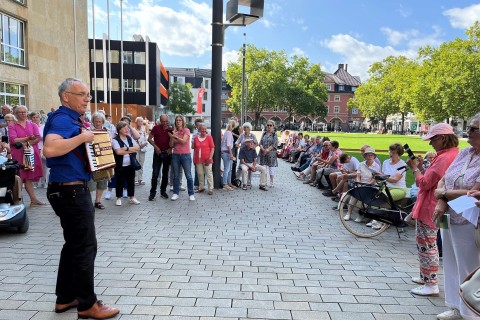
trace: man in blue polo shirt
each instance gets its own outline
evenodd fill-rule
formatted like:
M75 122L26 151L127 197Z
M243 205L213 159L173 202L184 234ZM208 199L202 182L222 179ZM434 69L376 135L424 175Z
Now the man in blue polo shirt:
M97 244L94 221L95 211L87 184L91 177L87 170L84 146L86 142L92 143L94 139L94 133L85 129L79 119L81 114L86 112L91 97L87 85L78 79L68 78L59 86L58 93L62 104L59 109L49 114L44 131L44 143L43 152L47 159L47 165L50 169L49 185L47 192L48 199L55 213L59 216L63 232L65 243L61 252L57 278L55 312L60 313L76 307L80 318L108 319L119 313L118 309L110 307L98 300L94 290L94 265L97 249Z

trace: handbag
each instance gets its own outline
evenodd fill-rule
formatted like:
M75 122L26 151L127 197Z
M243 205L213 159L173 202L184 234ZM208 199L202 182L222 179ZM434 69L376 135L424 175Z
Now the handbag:
M141 169L142 169L142 167L137 158L136 157L136 153L134 153L130 155L132 164L135 171L137 171Z
M23 163L25 167L24 170L34 171L35 162L34 157L34 151L32 146L27 142L24 146L24 150Z
M468 275L460 286L459 291L460 296L467 307L478 316L480 316L480 267L478 267Z

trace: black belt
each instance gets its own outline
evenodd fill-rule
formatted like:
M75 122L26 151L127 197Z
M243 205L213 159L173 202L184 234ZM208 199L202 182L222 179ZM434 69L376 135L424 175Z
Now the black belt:
M70 182L49 182L48 185L53 187L64 186L87 186L87 181L72 181Z

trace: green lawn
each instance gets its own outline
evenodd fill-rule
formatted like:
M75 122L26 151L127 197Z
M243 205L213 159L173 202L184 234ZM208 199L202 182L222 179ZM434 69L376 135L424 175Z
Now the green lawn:
M413 152L417 155L423 155L428 151L434 151L434 149L430 146L428 141L423 141L420 136L412 135L372 134L350 133L327 133L307 132L303 134L308 134L311 136L328 136L332 140L337 140L340 145L340 149L352 149L359 150L361 146L367 144L378 150L388 150L389 145L396 143L400 143L401 145L408 144ZM407 187L411 187L414 182L414 177L410 170L407 171L406 179ZM363 160L359 151L346 151L351 155L356 157L359 161L363 161ZM378 152L377 155L381 162L388 158L388 152ZM460 143L459 148L462 149L470 145L464 139L460 139ZM407 159L406 152L402 157L406 162Z
M386 134L382 135L378 134L344 133L327 133L307 132L303 134L308 134L311 136L328 136L332 140L337 140L340 144L340 149L358 149L363 145L367 144L376 149L381 150L388 150L389 145L396 143L400 143L401 145L408 144L411 150L417 154L423 156L424 153L428 151L435 151L430 146L428 141L423 141L418 135L398 135ZM470 145L466 142L466 139L460 139L460 150Z

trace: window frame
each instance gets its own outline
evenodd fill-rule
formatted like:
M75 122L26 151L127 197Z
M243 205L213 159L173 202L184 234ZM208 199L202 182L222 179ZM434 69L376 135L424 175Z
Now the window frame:
M1 62L7 64L22 67L26 67L25 38L25 22L4 13L0 13L0 58ZM7 28L10 30L12 26L10 25L11 21L16 22L16 28L17 32L15 36L16 45L12 45L10 42L6 44L5 40L4 27L6 18L8 22ZM18 51L17 55L19 62L17 63L11 60L15 59L7 60L5 56L13 50ZM12 37L12 33L8 32L8 37L11 41ZM9 50L5 50L8 48Z

